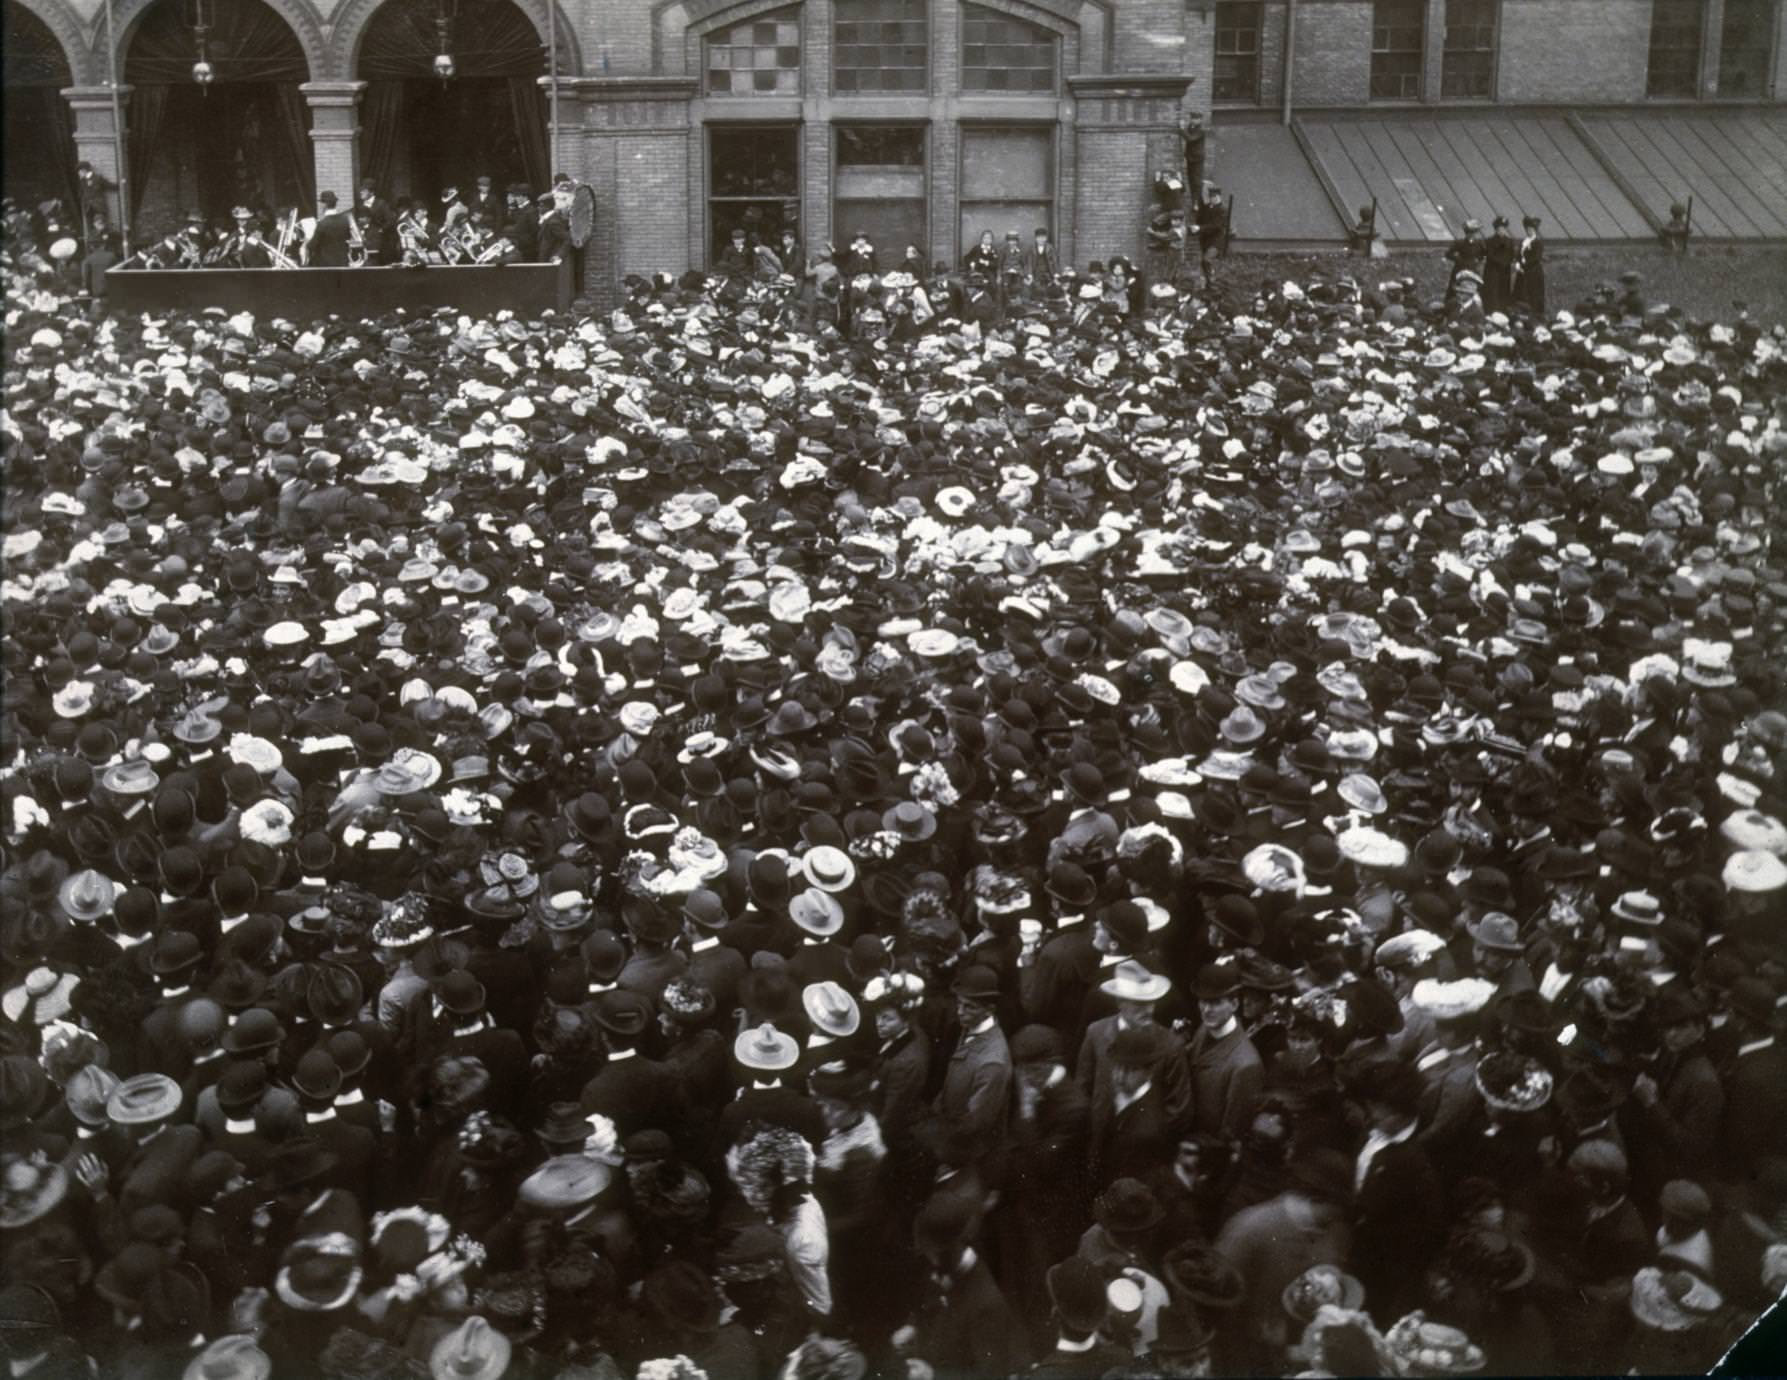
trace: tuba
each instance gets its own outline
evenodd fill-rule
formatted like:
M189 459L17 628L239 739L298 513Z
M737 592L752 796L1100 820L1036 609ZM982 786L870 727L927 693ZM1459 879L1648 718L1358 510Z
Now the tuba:
M353 214L350 210L347 214L348 237L349 243L348 258L350 267L358 267L365 266L367 262L367 249L363 235Z

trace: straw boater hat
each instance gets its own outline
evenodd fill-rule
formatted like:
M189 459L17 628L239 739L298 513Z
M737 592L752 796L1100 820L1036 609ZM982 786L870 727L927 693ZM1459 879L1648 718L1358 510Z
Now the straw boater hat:
M799 1046L793 1038L779 1031L772 1024L764 1023L753 1029L741 1032L734 1041L734 1056L747 1069L763 1072L781 1072L793 1067L799 1057Z

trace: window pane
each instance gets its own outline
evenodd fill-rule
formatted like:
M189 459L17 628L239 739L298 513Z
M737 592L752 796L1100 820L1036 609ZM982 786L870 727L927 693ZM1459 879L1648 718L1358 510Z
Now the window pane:
M1666 97L1692 97L1698 94L1703 0L1654 0L1650 44L1647 95Z
M1053 32L1015 17L1009 16L972 4L963 5L962 89L967 92L1053 92L1056 88L1058 40Z
M801 62L798 8L789 8L756 17L710 35L707 41L708 90L711 94L798 93Z
M1421 0L1374 0L1370 94L1375 99L1416 99L1420 97L1423 60L1425 8Z
M834 89L840 93L924 91L928 64L927 14L924 0L836 0L834 11Z
M1726 0L1722 24L1718 94L1728 97L1758 97L1767 94L1775 28L1776 0Z

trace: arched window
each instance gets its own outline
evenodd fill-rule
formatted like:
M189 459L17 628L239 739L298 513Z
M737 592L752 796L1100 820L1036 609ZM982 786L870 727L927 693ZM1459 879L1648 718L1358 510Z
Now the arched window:
M1017 17L975 4L962 5L961 90L971 93L1020 94L1054 94L1058 86L1059 42L1055 33Z
M838 95L871 94L924 94L928 88L928 18L925 0L834 0L834 89Z
M801 10L796 5L755 16L709 35L706 40L706 82L709 95L799 95L801 88Z

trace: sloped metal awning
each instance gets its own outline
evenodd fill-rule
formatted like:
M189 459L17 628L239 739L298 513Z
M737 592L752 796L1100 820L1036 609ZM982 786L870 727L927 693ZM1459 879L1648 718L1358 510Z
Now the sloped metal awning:
M1277 122L1217 124L1210 133L1213 156L1212 179L1234 200L1233 235L1246 244L1343 244L1346 227L1292 130Z
M1667 219L1670 203L1693 197L1693 229L1698 236L1737 240L1787 239L1787 107L1706 110L1673 109L1600 112L1573 117L1573 125L1633 200L1659 222Z
M1487 232L1495 214L1507 215L1516 234L1523 214L1540 215L1546 237L1553 240L1608 241L1651 237L1655 228L1566 114L1485 111L1465 113L1342 113L1304 116L1297 121L1298 132L1324 182L1349 213L1377 198L1379 236L1392 243L1440 243L1454 239L1467 217L1480 220Z

